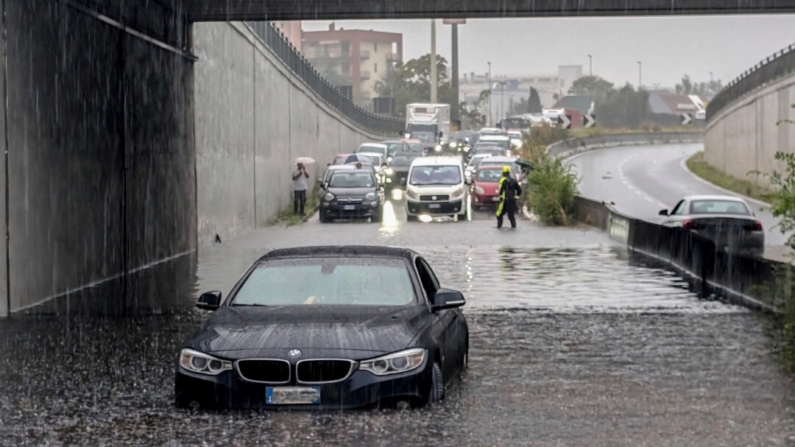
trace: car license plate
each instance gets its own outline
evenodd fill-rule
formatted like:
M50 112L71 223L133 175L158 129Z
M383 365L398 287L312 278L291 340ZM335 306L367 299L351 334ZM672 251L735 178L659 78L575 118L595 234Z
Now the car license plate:
M500 197L494 197L493 196L492 201L496 202L500 201Z
M355 210L355 205L344 205L343 208L343 210Z
M429 208L432 209L436 209L440 208L441 205L439 204L429 204Z
M320 403L320 387L266 387L266 403L270 405L289 405L312 404L316 404Z

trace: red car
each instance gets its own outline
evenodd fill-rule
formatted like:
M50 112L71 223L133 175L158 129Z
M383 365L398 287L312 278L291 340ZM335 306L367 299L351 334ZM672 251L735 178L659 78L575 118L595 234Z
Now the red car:
M476 210L486 206L496 206L499 202L499 181L502 176L502 165L487 165L478 169L473 177L472 190L472 207Z

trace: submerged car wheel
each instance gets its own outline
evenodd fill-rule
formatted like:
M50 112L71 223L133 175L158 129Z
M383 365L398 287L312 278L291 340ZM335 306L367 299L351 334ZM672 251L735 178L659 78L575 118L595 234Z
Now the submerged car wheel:
M445 391L444 388L444 382L441 368L438 362L434 362L433 367L432 381L429 399L428 398L428 403L434 403L439 402L443 400Z

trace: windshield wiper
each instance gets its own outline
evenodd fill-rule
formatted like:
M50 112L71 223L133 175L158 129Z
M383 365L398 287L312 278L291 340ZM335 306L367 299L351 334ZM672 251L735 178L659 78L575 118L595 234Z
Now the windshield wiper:
M254 304L256 303L248 304L238 304L234 303L230 305L233 307L268 307L268 305L262 304Z

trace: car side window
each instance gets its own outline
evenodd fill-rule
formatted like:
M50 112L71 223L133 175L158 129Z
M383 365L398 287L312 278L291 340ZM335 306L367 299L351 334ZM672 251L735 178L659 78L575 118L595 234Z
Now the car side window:
M685 211L684 200L680 200L671 212L670 215L683 215Z
M440 288L438 281L430 267L425 260L421 258L417 258L416 265L422 285L425 290L429 300L433 301L436 291Z

